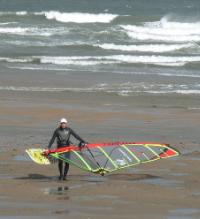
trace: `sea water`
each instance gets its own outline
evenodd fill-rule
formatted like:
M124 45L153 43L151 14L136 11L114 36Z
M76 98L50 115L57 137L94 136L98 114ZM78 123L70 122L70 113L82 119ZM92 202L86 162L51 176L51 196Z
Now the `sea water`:
M25 83L19 86L14 83L4 83L0 79L0 91L4 90L32 92L36 91L55 92L100 92L104 94L114 93L121 96L144 95L176 95L180 96L189 95L200 95L200 14L200 2L196 0L161 0L139 1L119 0L115 1L109 0L87 0L75 1L71 0L63 1L47 0L43 1L35 0L22 0L18 1L8 0L0 0L0 69L4 72L33 72L38 71L48 76L49 72L64 74L81 72L82 76L88 72L99 77L98 82L85 86L79 83L75 86L62 86L56 83L56 86L38 85L29 86ZM113 77L129 75L125 80L115 82L107 79L107 74L113 74Z

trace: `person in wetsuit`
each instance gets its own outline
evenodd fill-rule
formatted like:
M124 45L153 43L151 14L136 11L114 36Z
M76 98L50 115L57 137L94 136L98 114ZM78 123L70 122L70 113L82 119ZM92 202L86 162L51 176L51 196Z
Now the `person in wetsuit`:
M53 135L49 143L48 148L49 150L53 144L56 138L57 142L57 148L60 148L65 147L70 145L70 137L71 135L79 141L81 141L80 142L79 146L83 146L85 143L85 141L70 128L67 124L67 120L64 118L63 117L60 121L60 123L59 127L55 130ZM65 163L64 172L63 169L63 161L61 160L58 161L58 165L59 173L60 173L59 180L66 180L66 178L69 168L69 164L67 163Z

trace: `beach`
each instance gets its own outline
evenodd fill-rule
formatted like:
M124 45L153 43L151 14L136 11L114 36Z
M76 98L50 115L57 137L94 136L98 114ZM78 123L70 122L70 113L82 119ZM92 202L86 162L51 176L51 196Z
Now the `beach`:
M1 129L0 136L1 142L0 191L1 203L0 208L1 218L100 218L104 217L115 218L200 218L199 203L199 170L198 166L199 160L199 138L198 134L199 128L198 110L181 107L173 108L161 105L156 97L158 106L150 105L146 102L144 107L137 98L131 100L113 96L113 102L109 106L109 99L97 94L82 94L65 95L65 99L58 93L41 92L5 91L0 96L1 105L0 114ZM85 139L90 142L127 141L154 141L168 143L181 152L179 157L154 162L137 166L102 177L84 172L71 166L67 182L58 182L57 177L58 173L56 164L49 166L41 166L32 162L25 153L25 148L46 147L51 136L58 123L59 118L65 116L70 120L70 125Z
M83 0L79 1L69 0L49 1L25 0L0 0L0 164L0 219L24 218L29 219L62 218L79 219L105 218L150 219L200 219L199 167L200 121L200 19L199 15L200 7L199 0L165 0L141 1L117 0L114 5L112 0ZM139 165L102 176L87 173L71 165L67 181L58 181L57 164L42 166L31 161L25 150L31 148L46 148L62 117L67 117L70 127L74 130L86 141L91 143L108 142L155 142L169 144L180 152L180 156Z

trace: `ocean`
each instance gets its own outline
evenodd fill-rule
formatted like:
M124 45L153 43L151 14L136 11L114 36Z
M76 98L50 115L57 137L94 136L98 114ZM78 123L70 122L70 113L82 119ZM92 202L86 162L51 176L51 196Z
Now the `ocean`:
M5 90L31 92L41 91L50 92L100 92L104 95L112 93L122 96L148 95L171 96L200 96L200 0L152 0L148 1L124 0L57 0L0 0L0 91ZM73 80L72 86L69 82L65 85L62 80L54 84L31 83L27 84L22 77L20 85L2 78L2 74L17 74L17 72L28 72L36 77L42 73L47 79L51 74L76 76L77 72L89 83ZM90 72L91 77L97 79L91 81L86 73Z

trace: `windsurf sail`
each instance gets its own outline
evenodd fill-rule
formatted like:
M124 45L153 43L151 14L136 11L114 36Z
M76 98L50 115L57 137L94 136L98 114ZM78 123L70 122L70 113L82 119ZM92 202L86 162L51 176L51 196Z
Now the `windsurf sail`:
M47 153L48 156L62 160L79 168L86 171L103 175L111 172L143 163L152 162L161 159L173 157L179 155L179 152L166 144L155 143L141 142L116 142L114 143L106 143L88 144L81 149L79 147L75 146L66 147L54 150L49 150Z
M49 165L50 163L50 159L49 161L48 157L44 156L44 154L43 153L47 150L43 149L37 148L39 149L32 148L34 149L27 149L26 151L30 158L36 163L42 165Z

